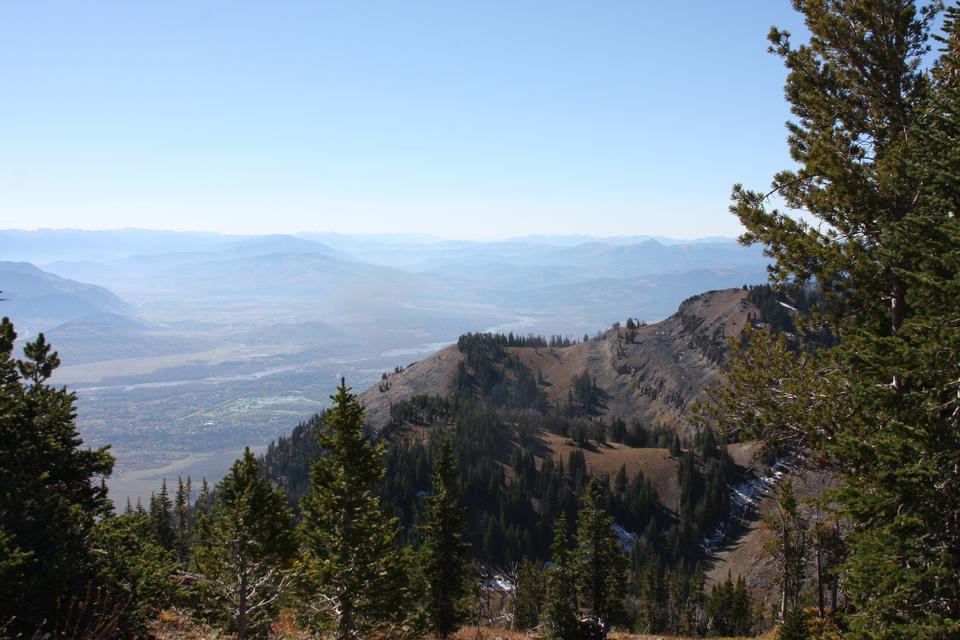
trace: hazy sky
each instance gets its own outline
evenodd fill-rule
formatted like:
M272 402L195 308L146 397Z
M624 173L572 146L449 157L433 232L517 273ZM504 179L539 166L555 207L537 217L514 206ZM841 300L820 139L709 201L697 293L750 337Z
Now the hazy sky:
M530 233L659 234L681 237L738 234L738 223L727 211L730 186L737 181L762 189L788 161L783 123L790 116L782 95L784 72L779 60L766 52L766 34L771 24L799 29L788 0L669 2L450 1L316 2L25 2L0 4L0 228L72 227L107 228L130 226L243 233L312 231L425 232L452 237L499 237Z

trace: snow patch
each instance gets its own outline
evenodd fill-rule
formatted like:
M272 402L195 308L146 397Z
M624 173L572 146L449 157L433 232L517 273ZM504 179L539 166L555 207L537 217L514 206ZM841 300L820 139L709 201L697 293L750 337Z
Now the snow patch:
M623 552L630 553L640 537L635 533L624 529L621 525L614 523L611 527L611 529L617 538L617 542Z
M514 592L515 586L507 576L501 575L495 575L486 581L485 586L486 588L500 593L509 594Z
M767 475L753 477L730 488L729 507L730 517L718 526L712 534L703 539L703 544L708 551L716 548L725 541L734 525L740 525L757 515L760 499L782 479L785 474L790 470L785 458L775 462Z

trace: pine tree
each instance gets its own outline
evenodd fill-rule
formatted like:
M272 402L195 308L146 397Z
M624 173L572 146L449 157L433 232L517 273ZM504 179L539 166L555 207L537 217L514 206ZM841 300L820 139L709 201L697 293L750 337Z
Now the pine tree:
M954 5L944 21L943 50L934 73L934 86L923 112L928 115L912 129L914 152L909 156L911 176L920 183L917 207L889 231L884 252L904 282L906 307L903 322L894 336L857 335L849 340L850 351L858 353L859 398L875 417L873 428L843 439L840 452L856 472L842 487L839 503L854 525L846 541L850 554L844 570L845 587L857 609L850 623L857 631L869 633L882 628L882 638L942 638L960 634L960 575L956 551L960 546L960 397L956 394L960 372L960 326L957 301L960 290L960 96L960 7ZM900 378L900 390L870 382Z
M751 633L752 623L752 601L744 578L741 574L737 579L732 598L731 607L732 629L733 635L742 636L747 636Z
M553 566L547 570L547 597L544 614L548 637L558 640L575 640L578 636L578 616L579 610L576 586L576 572L566 515L561 513L555 522L553 542L551 548Z
M712 590L708 604L708 615L711 629L719 635L733 635L734 623L732 616L733 611L734 585L731 574L728 570L728 574L724 582L716 584Z
M681 456L683 452L682 452L680 439L678 434L674 434L671 440L670 449L670 456L675 458Z
M127 603L124 613L122 631L127 635L134 637L146 634L146 624L155 618L158 612L175 604L182 593L181 586L173 579L177 569L177 562L173 553L161 547L155 540L149 517L145 514L134 513L131 508L130 513L104 519L96 524L91 533L91 547L98 560L97 582L107 588L118 601Z
M447 438L440 445L434 461L434 472L431 495L427 499L424 523L421 528L423 539L422 555L424 572L427 586L427 615L430 629L437 638L446 638L457 630L468 614L465 598L468 594L468 571L469 567L467 553L470 545L463 540L467 522L465 507L461 503L461 495L459 474L451 443Z
M12 355L16 333L8 318L0 320L0 622L14 619L6 632L32 634L52 612L58 602L79 594L93 577L95 564L88 545L89 534L97 518L107 515L109 507L106 491L100 480L111 473L113 460L106 447L96 450L84 449L75 426L75 395L65 389L48 386L46 381L59 363L59 358L42 336L24 346L25 359L19 360Z
M706 577L701 565L697 563L693 573L689 578L688 593L688 602L681 632L687 635L704 635L706 631L706 602L705 589Z
M160 492L151 495L149 510L149 514L154 537L161 546L168 550L173 550L175 545L175 534L172 524L172 512L173 504L169 497L166 479L162 478Z
M181 563L185 563L190 553L192 541L192 529L191 514L189 508L191 496L191 481L189 476L185 484L182 477L178 477L178 485L174 501L174 541L177 558Z
M636 630L642 633L660 633L664 628L663 622L661 577L659 561L655 556L649 559L644 568L642 575L638 600L638 612L635 624Z
M810 626L806 612L800 608L796 608L788 613L785 617L783 623L777 630L776 640L811 640Z
M515 600L514 609L513 628L522 631L534 628L540 624L542 603L547 589L546 578L547 574L542 564L532 561L525 557L521 561L518 572L514 600Z
M686 608L686 597L682 566L677 566L666 570L663 581L665 585L665 608L667 615L667 629L670 633L679 634L683 613Z
M277 600L290 585L292 578L290 568L296 548L291 513L283 493L275 490L260 473L257 460L247 447L242 458L235 462L227 476L218 484L216 498L212 510L212 522L197 553L197 564L204 577L204 584L213 595L215 609L229 630L236 633L238 640L257 634L275 615Z
M581 497L581 504L577 520L577 546L574 557L577 574L577 583L580 602L588 615L604 629L608 629L621 613L621 603L625 587L625 561L612 528L614 520L605 510L600 482L592 477Z
M317 433L326 455L313 463L310 476L310 492L301 500L302 513L301 534L306 552L306 607L320 616L320 622L332 627L337 640L349 640L370 635L374 631L401 622L409 603L401 600L406 593L402 555L396 543L397 521L384 513L377 495L383 476L383 445L375 445L363 435L364 411L356 397L342 380L323 425Z
M765 546L772 554L777 564L777 577L781 590L780 615L784 616L799 605L799 598L804 583L807 546L807 525L802 515L790 480L786 480L780 487L776 507L764 520L765 524L772 536Z
M851 521L844 585L855 611L850 622L860 634L881 638L940 638L955 633L960 623L955 549L960 548L960 484L956 473L960 436L957 423L960 335L955 304L960 287L960 201L956 188L960 165L960 133L957 126L958 10L947 13L942 53L932 74L922 69L938 4L897 0L795 1L810 33L810 44L794 47L787 32L771 30L772 50L783 58L787 68L786 95L796 119L788 125L791 157L800 167L776 175L773 187L791 209L805 211L816 220L813 225L767 207L765 194L734 186L732 209L747 229L741 241L762 243L775 262L770 274L777 284L817 282L826 304L807 326L826 322L840 344L809 358L792 375L782 359L756 360L757 367L785 369L786 376L764 390L784 406L788 420L765 411L750 423L744 411L725 411L749 435L789 444L799 460L825 466L842 474L836 502ZM743 370L739 383L748 384L750 375ZM756 379L777 380L773 375L757 374Z

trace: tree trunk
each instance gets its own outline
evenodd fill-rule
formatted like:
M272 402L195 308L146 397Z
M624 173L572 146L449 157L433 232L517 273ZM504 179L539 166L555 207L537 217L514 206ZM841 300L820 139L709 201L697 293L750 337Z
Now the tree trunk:
M816 555L816 576L818 600L818 609L819 617L824 617L824 589L822 571L822 555L821 544L818 540L817 544Z
M340 601L342 605L340 618L338 624L336 636L337 640L351 640L353 633L353 620L352 601L348 598L344 598Z
M899 331L907 312L907 306L905 301L906 289L905 285L898 282L893 287L891 297L891 335L896 336ZM898 392L902 390L902 382L901 378L898 374L894 373L891 384L894 390Z
M788 593L791 577L791 561L789 552L788 529L786 521L783 521L782 526L783 579L781 599L780 616L782 622L785 618L788 599Z
M240 583L238 597L237 618L236 622L237 630L237 640L245 640L247 629L247 601L248 597L247 590L247 573L245 567L241 567L240 574Z

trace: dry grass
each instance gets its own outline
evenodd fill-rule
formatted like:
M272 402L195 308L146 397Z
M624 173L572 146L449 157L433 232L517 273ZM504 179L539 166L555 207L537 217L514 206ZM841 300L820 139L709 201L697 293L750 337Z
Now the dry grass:
M608 443L604 445L592 444L586 448L578 447L568 438L544 432L541 437L556 459L561 460L566 464L570 452L577 450L582 451L590 474L616 474L622 465L626 466L628 477L632 478L639 470L652 481L661 502L670 509L674 508L679 498L679 484L676 469L678 463L676 459L671 458L667 449L637 448L618 443Z
M523 633L500 629L482 628L479 637L475 628L461 630L452 637L456 640L532 640L544 637L533 632ZM637 634L614 632L609 635L610 640L695 640L690 638L676 636ZM772 631L760 637L744 638L715 638L712 640L774 640L776 634Z
M226 637L220 631L210 626L197 621L190 616L188 611L176 609L171 609L160 612L155 620L148 625L148 632L150 636L159 640L216 640Z
M157 640L230 640L233 636L223 633L215 628L195 620L186 611L173 609L159 613L155 621L149 625L149 634ZM455 640L529 640L542 639L542 635L532 632L525 633L496 628L482 627L478 636L476 628L463 628L451 637ZM311 640L314 636L297 626L292 615L285 611L274 624L269 636L270 640ZM694 640L693 638L659 635L631 634L614 632L609 635L610 640ZM758 638L721 638L713 640L775 640L775 632L772 631Z

